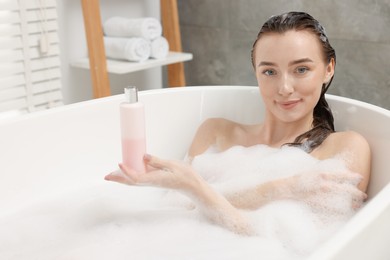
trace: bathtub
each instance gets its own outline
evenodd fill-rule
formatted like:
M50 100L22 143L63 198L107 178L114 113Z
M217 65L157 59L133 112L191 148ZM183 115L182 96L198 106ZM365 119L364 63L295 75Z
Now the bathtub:
M121 158L118 105L123 101L123 95L118 95L69 105L0 122L0 217L11 216L22 209L49 199L96 184L102 184L104 175L113 170ZM372 147L372 174L368 189L369 201L350 221L315 252L309 259L390 259L390 249L388 242L390 238L390 165L388 157L390 149L390 111L363 102L331 95L326 96L334 113L336 130L356 130L366 137ZM163 158L183 159L198 126L206 117L223 117L243 123L255 123L261 121L264 111L257 87L237 86L223 86L209 87L205 86L144 91L140 92L139 97L146 107L147 147L148 152ZM130 189L126 186L114 184L117 189ZM142 190L144 195L153 189L146 188ZM34 259L34 255L30 255L29 259ZM0 224L0 238L2 233Z

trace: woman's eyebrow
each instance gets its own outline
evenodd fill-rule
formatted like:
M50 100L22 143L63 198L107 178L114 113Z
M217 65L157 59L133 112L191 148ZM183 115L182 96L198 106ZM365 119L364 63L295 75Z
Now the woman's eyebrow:
M304 58L296 60L295 60L288 63L289 66L294 65L301 63L310 62L315 62L311 59L309 58ZM258 67L263 66L277 66L276 63L267 61L263 61L258 64Z
M289 64L289 66L294 65L301 63L310 62L315 62L309 58L301 58L303 59L299 59L294 61L289 62L288 66Z
M272 62L264 61L260 62L258 65L258 67L263 66L276 66L276 64Z

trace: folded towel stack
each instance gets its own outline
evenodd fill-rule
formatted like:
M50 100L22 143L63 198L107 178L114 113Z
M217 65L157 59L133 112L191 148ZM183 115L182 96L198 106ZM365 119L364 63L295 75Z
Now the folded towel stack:
M130 61L145 61L150 57L151 51L150 45L148 41L143 38L134 37L132 38L107 37L106 37L104 37L105 50L108 57L115 59L124 59Z
M148 17L146 18L137 18L131 19L120 17L112 17L105 22L103 26L104 31L107 36L118 37L139 37L144 38L148 40L152 40L162 35L162 28L160 23L157 19Z
M166 57L169 51L169 46L168 42L164 37L160 36L151 41L151 57L157 59Z
M157 19L148 17L146 18L136 18L132 19L119 17L111 17L103 24L105 49L107 57L115 59L125 59L131 61L144 61L150 58L160 59L166 57L169 51L169 45L167 40L162 35L162 28L161 24Z

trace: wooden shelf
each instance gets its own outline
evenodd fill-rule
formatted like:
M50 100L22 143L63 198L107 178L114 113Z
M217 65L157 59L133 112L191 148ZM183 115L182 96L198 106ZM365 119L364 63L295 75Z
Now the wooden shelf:
M168 56L164 58L158 59L149 59L145 61L141 62L132 62L128 61L120 60L107 59L107 70L109 73L120 74L124 74L134 72L151 68L161 66L192 60L193 56L191 53L175 52L169 52ZM83 58L78 60L71 63L72 68L73 67L86 69L90 69L89 58Z
M129 62L116 60L106 60L104 45L102 23L100 13L100 0L81 0L83 12L84 24L86 34L88 50L88 58L77 60L70 65L79 68L90 69L94 99L111 95L109 78L108 77L108 72L122 74L133 72L158 66L167 65L168 87L177 87L186 85L183 61L192 60L192 54L188 53L182 53L181 39L178 12L177 0L160 0L162 26L164 36L168 41L171 52L167 58L158 60L150 60L140 63Z

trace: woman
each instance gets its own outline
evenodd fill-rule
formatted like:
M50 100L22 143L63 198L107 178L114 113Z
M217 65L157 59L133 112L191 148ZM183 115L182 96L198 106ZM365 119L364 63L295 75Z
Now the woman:
M355 207L359 207L364 199L370 173L370 151L368 143L360 134L351 131L343 132L334 132L332 113L325 99L325 94L333 79L336 60L335 52L328 40L323 27L310 15L300 12L291 12L280 15L271 17L262 27L252 48L252 61L259 87L266 109L264 122L258 125L244 125L224 119L208 119L200 126L189 150L190 159L203 153L214 144L221 152L238 145L246 147L261 144L276 147L287 145L300 147L315 158L322 160L341 154L348 153L348 159L344 162L351 171L360 175L347 173L335 175L325 173L316 175L322 185L316 191L300 190L296 188L301 180L309 176L308 173L260 184L253 188L239 191L229 196L224 196L215 190L195 172L190 165L180 162L164 160L145 154L145 162L149 169L146 174L139 174L120 164L120 169L124 174L111 173L105 179L131 185L149 185L174 189L184 192L194 200L208 218L236 232L250 234L252 230L248 222L238 209L256 209L269 202L282 199L303 199L316 193L346 188L340 184L346 181L360 181L358 189L350 188L349 192L354 196Z

